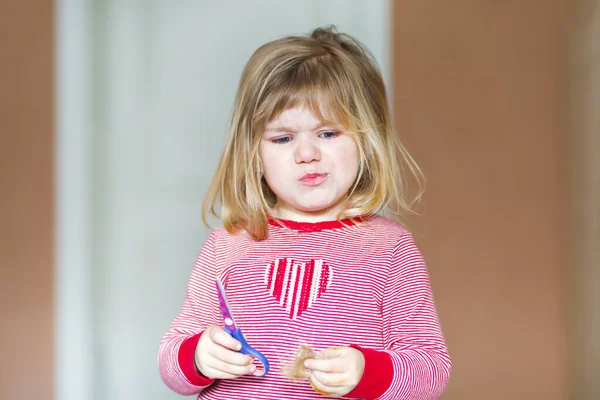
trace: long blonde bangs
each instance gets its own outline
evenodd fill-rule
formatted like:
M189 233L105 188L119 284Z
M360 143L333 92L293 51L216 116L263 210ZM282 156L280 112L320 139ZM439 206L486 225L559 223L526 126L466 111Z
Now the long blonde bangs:
M204 223L208 226L207 219L209 213L221 219L226 230L232 234L244 229L256 240L265 239L268 233L268 216L276 201L275 195L261 176L261 163L258 149L261 137L268 123L290 108L304 107L325 124L341 127L356 139L361 160L358 176L348 195L348 207L339 215L338 219L377 214L386 210L397 221L412 210L412 205L416 199L409 201L406 194L406 176L409 172L419 184L419 197L422 191L422 174L415 162L401 144L391 126L383 81L372 56L358 41L347 35L336 33L333 28L316 29L310 37L288 37L265 44L254 53L243 71L237 93L227 141L216 171L203 203L202 214ZM216 209L218 202L220 213Z

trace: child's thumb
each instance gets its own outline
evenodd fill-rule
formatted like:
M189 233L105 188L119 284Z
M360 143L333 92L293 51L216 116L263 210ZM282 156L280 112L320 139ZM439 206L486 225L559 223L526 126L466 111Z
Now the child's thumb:
M328 348L324 349L317 354L317 358L320 359L329 359L339 357L343 354L343 347L330 347L332 348Z

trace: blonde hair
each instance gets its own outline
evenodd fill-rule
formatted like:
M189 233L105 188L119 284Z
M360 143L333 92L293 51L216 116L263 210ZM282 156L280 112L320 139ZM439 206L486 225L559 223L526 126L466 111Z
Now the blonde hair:
M227 231L231 233L244 229L256 240L267 238L269 209L276 203L276 197L261 175L261 163L259 153L259 143L267 124L288 109L303 105L323 122L339 124L354 135L359 149L360 161L358 175L348 194L347 208L338 215L338 220L388 211L395 220L412 211L412 206L422 192L422 173L415 162L402 145L391 125L384 83L374 58L360 42L348 35L336 32L334 27L315 29L310 36L292 36L270 42L258 48L249 60L242 74L234 104L228 140L202 206L203 221L208 227L207 218L209 212L218 217L215 207L220 202L220 217ZM406 199L406 171L416 177L420 190L413 202Z

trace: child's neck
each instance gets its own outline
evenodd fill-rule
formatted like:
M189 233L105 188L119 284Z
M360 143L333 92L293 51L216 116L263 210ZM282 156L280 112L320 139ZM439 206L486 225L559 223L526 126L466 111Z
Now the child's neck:
M331 207L326 209L315 211L303 211L277 204L271 211L272 216L280 219L301 222L315 223L327 221L332 221L336 220L339 213L344 210L344 204Z

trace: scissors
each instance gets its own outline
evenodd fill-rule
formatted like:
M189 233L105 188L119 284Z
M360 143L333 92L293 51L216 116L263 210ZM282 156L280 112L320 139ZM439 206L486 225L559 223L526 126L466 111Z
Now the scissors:
M260 361L263 365L264 369L264 373L259 376L265 376L268 372L270 367L267 358L261 353L248 344L240 328L237 328L232 314L226 297L225 291L220 279L218 277L216 281L217 292L219 300L221 312L222 313L225 325L224 330L231 336L240 342L242 346L240 353L250 355Z

